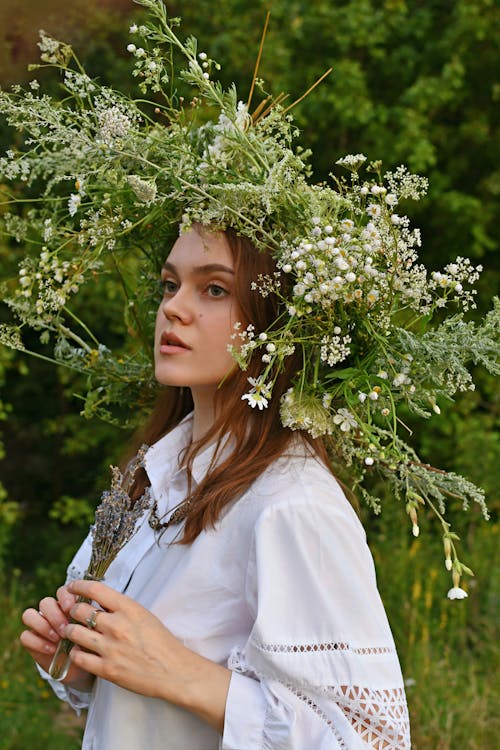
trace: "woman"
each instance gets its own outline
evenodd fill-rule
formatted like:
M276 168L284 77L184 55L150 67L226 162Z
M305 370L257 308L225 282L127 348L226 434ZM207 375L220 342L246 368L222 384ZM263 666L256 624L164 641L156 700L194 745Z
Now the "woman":
M248 408L248 382L259 373L261 355L253 357L246 373L236 368L228 347L238 341L238 331L251 323L259 333L270 329L279 312L277 297L251 292L251 281L273 271L273 259L230 230L220 235L195 225L175 242L162 270L164 295L157 314L155 341L155 375L168 389L145 437L154 444L145 456L146 475L136 482L136 497L150 482L154 504L141 520L135 534L110 567L105 583L80 580L88 563L90 543L86 540L69 569L70 582L22 616L26 629L20 639L45 674L61 637L69 637L77 646L71 651L72 667L63 684L52 683L57 694L78 709L90 706L83 746L88 749L255 750L397 749L410 748L407 713L401 674L390 630L376 587L373 564L360 523L328 467L326 452L319 439L281 426L278 406L300 364L292 354L273 388L273 398L264 410ZM95 604L75 603L78 594L91 598Z

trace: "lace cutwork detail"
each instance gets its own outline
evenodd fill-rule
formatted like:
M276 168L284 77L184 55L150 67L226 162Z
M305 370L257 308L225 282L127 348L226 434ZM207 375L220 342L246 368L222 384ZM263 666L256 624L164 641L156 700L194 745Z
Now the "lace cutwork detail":
M342 737L337 730L334 724L320 707L306 694L299 690L294 686L290 684L286 684L285 687L308 706L315 713L320 717L329 728L337 741L338 745L341 750L349 750Z
M374 750L410 750L410 738L409 721L404 688L374 690L355 686L329 687L328 694L339 706L350 721L357 732L367 745Z
M302 644L293 645L279 644L266 644L254 641L255 645L262 651L274 653L306 653L317 652L340 651L348 651L360 655L369 655L395 653L395 648L388 646L358 647L354 647L350 644L345 642L334 642Z
M411 750L409 720L404 687L389 689L373 689L355 686L327 686L319 688L321 693L320 703L326 698L335 703L370 750ZM234 648L227 663L230 668L261 680L275 679L300 700L322 720L335 738L339 750L350 750L346 739L326 712L310 696L296 685L271 675L263 673L250 667L239 648ZM392 653L396 649L389 647L372 647L354 648L344 643L305 644L296 646L282 646L278 644L261 644L257 642L255 645L268 652L280 652L291 653L317 651L343 650L363 654L379 654Z

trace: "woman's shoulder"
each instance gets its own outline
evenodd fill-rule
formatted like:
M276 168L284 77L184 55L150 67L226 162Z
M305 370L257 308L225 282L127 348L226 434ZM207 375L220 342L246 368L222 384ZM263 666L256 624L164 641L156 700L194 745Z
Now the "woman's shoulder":
M314 451L312 447L297 439L292 441L283 454L273 461L248 489L236 504L246 514L250 513L255 523L265 518L289 513L293 508L299 515L314 510L320 516L331 520L341 518L361 531L362 527L357 515L331 470Z

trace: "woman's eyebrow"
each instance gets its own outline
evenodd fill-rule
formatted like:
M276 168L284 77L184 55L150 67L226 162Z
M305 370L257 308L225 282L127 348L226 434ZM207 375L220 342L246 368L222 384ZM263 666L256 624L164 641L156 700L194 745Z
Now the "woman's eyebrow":
M211 263L205 265L194 267L191 272L196 275L204 275L215 272L222 272L234 275L234 270L230 267L216 263ZM170 271L178 275L178 271L175 265L168 261L163 264L162 270Z

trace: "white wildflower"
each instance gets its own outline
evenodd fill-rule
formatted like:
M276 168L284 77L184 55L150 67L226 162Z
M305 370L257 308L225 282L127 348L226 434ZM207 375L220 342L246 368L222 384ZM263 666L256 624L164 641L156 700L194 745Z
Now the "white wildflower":
M402 372L403 373L398 373L393 379L393 384L395 387L399 387L410 382L410 380L407 375L406 373Z
M130 175L126 178L129 185L130 185L138 200L146 204L152 203L156 199L157 193L157 188L154 182L145 181L136 175Z
M272 383L265 383L262 379L262 377L258 378L250 378L246 378L252 387L250 391L241 397L242 400L248 400L249 404L252 408L258 407L260 411L268 406L268 399L271 397Z
M125 137L129 131L132 125L130 118L117 106L113 106L98 113L99 131L99 140L112 148L116 140Z
M68 203L68 209L70 216L74 216L76 213L81 203L81 196L78 194L71 194Z
M357 427L357 422L353 415L348 410L344 408L339 408L333 419L334 424L339 425L341 430L344 432L348 432L352 428Z
M351 170L357 170L366 160L366 155L359 153L357 154L350 154L337 160L336 163L338 165L343 166Z
M467 598L468 594L465 590L458 586L455 586L449 590L447 596L448 598L452 600L457 599L462 599Z
M380 206L377 204L373 203L369 204L366 210L367 214L372 218L377 218L380 216L381 212Z
M264 397L262 393L254 392L250 392L242 395L242 400L248 400L250 407L255 408L256 406L260 410L262 410L268 406L268 400Z

